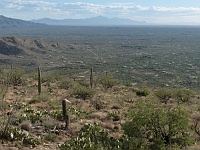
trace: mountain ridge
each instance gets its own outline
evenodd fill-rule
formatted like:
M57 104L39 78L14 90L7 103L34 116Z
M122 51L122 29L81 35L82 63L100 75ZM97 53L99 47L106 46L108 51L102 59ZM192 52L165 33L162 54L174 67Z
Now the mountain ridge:
M14 28L12 27L17 28L32 27L39 27L44 26L44 24L36 23L32 22L19 19L12 18L6 17L2 15L0 15L0 28Z
M96 16L98 17L94 17L82 19L65 19L59 20L47 18L44 18L36 20L30 20L35 23L40 23L50 25L60 25L67 26L71 25L78 26L84 26L88 25L95 26L114 25L146 25L146 22L144 21L138 21L122 18L116 18L118 17L113 18L109 18L101 16Z

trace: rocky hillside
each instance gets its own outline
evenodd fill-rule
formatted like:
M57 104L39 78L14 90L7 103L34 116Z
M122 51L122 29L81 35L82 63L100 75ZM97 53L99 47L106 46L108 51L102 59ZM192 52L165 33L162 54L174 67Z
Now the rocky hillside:
M52 43L46 42L41 40L23 39L16 37L13 36L9 37L4 37L0 38L0 54L9 55L24 55L28 54L32 52L39 53L43 53L41 54L48 53L46 52L50 50L61 49L65 49L66 47L67 46L57 43Z
M50 55L54 56L62 50L68 49L68 46L59 43L47 42L42 40L36 39L24 39L17 37L12 36L10 37L1 37L0 40L0 57L1 59L0 64L17 64L21 66L22 65L23 66L35 65L37 64L36 61L39 57L41 59L45 58ZM49 59L48 59L49 61L51 60Z

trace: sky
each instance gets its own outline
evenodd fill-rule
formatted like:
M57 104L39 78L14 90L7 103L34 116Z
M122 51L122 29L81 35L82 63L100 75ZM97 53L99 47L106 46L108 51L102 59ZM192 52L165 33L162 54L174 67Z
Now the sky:
M87 18L99 16L104 16L110 18L116 17L121 18L125 18L138 21L146 21L147 23L162 24L196 24L200 25L200 0L97 0L77 0L79 1L71 0L0 0L0 15L3 15L7 17L28 20L45 18L58 19L74 19Z

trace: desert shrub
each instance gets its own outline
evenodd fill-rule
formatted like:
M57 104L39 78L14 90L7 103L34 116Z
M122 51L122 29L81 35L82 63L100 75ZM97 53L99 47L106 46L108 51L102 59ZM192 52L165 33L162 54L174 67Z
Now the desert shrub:
M0 135L0 139L3 141L9 141L13 142L14 141L19 141L21 144L26 145L30 145L35 146L41 143L41 141L37 138L35 138L30 135L29 134L28 132L24 132L20 129L14 127L8 126L7 131L6 129L3 133L1 130Z
M82 86L89 87L90 87L90 85L89 81L88 81L84 78L82 79L76 80L77 83Z
M103 102L99 100L95 100L91 102L92 106L97 110L99 110L105 108L105 104Z
M89 124L85 124L83 128L80 130L80 134L76 137L63 144L61 144L57 147L61 150L67 150L65 149L74 150L81 150L85 149L89 150L100 149L117 149L119 144L118 145L118 141L108 136L108 133L107 133L102 129L98 123L93 124L95 125Z
M179 107L168 109L162 107L158 107L154 105L150 104L146 104L142 103L143 104L138 104L133 108L130 110L129 115L130 121L124 124L123 127L125 135L127 135L128 139L126 145L134 146L133 149L136 146L139 149L164 149L176 147L180 148L185 147L191 144L192 143L192 139L189 134L190 128L189 122L189 118L188 114L183 108ZM131 147L128 147L128 149L131 149Z
M74 86L75 84L73 80L65 78L66 79L62 79L59 84L59 86L58 84L59 88L68 90L70 88Z
M10 71L7 75L7 83L11 85L17 86L22 84L22 76L24 75L24 71L20 69L18 69Z
M5 96L7 93L7 89L8 91L7 86L3 85L5 84L0 84L0 111L4 111L6 109L7 105L5 100Z
M194 131L198 136L198 141L200 137L200 115L198 114L194 116L193 115L192 122L192 128Z
M131 82L127 82L126 81L125 86L129 87L133 87L133 84Z
M13 102L8 104L5 100L5 95L7 92L7 88L4 84L4 86L0 88L0 140L3 142L11 142L15 141L20 143L21 144L36 146L40 141L39 140L32 137L27 133L23 132L21 129L13 127L13 126L11 125L20 123L19 118L16 118L16 115L17 116L15 112L17 112L21 109L26 107L26 104L21 102ZM26 129L28 130L27 127Z
M23 130L30 131L31 129L32 124L31 123L29 120L27 120L23 121L20 125L20 128Z
M131 137L127 135L126 136L125 134L121 136L119 140L119 149L124 150L136 150L134 149L139 150L146 150L147 148L147 147L144 140L141 138Z
M68 107L67 106L67 111L68 113L73 115L77 118L81 116L82 118L84 115L85 111L84 110L80 110L75 108L72 106ZM60 107L60 110L53 110L48 113L49 115L50 116L55 119L61 121L63 121L63 113Z
M54 142L58 139L58 135L54 134L56 133L50 133L52 134L48 134L44 136L44 140L52 142Z
M41 77L40 76L41 80L41 84L43 84L49 86L53 83L57 83L56 82L61 80L62 78L63 80L63 76L59 75L59 74L52 71L43 71L43 70L42 66L40 69ZM37 72L33 72L30 76L35 80L38 80L38 69Z
M61 79L61 75L57 74L59 73L53 72L43 72L42 75L41 79L43 84L45 82L49 83L53 83Z
M119 121L120 119L120 112L118 111L114 111L109 113L108 113L107 117L112 119L114 121Z
M195 93L190 90L176 90L174 93L174 98L178 100L178 102L189 102L191 98L194 94Z
M53 118L60 121L63 121L63 114L62 110L53 110L49 112L49 115Z
M11 103L10 105L6 102L5 97L6 93L7 95L7 86L3 84L1 84L0 89L0 139L3 141L9 141L14 140L13 137L14 139L14 134L11 132L13 132L11 124L14 117L14 113L13 112L15 109L12 105Z
M26 108L19 118L19 122L21 122L25 120L30 120L33 124L39 121L41 121L41 119L43 115L47 115L48 114L46 110L44 111L35 110L31 108Z
M113 78L112 75L108 74L106 76L105 74L102 78L101 76L100 83L101 84L102 84L105 89L112 88L114 86L119 84L120 83L119 80Z
M58 100L54 100L50 99L52 100L48 101L48 105L49 105L51 110L61 109L60 108L60 101Z
M136 90L136 95L141 96L148 96L150 93L150 91L148 87L146 86L141 86L137 89Z
M83 86L77 86L72 93L72 95L76 97L77 98L79 98L85 100L89 98L92 98L94 94L94 91L90 88Z
M155 93L156 95L160 100L162 102L166 104L173 96L173 91L169 89L162 88L160 89Z
M43 94L39 95L35 95L29 102L29 104L33 104L43 102L47 102L51 101L50 97L46 94Z
M42 123L44 127L45 132L51 134L49 133L54 133L55 132L56 134L56 131L52 131L61 127L61 125L59 125L58 121L50 117L49 117L46 119L45 118L42 118ZM47 120L48 119L50 119L48 120Z

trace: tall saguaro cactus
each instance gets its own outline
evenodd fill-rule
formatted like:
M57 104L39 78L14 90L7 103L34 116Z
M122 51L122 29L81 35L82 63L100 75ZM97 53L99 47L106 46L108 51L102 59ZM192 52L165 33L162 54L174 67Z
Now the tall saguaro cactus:
M93 86L93 68L91 68L90 79L90 85L92 89Z
M40 96L41 92L41 74L40 67L38 67L38 93Z
M69 115L67 113L67 102L71 103L67 100L65 99L63 100L62 101L62 109L63 115L63 119L65 122L66 123L65 128L68 129L70 121Z

